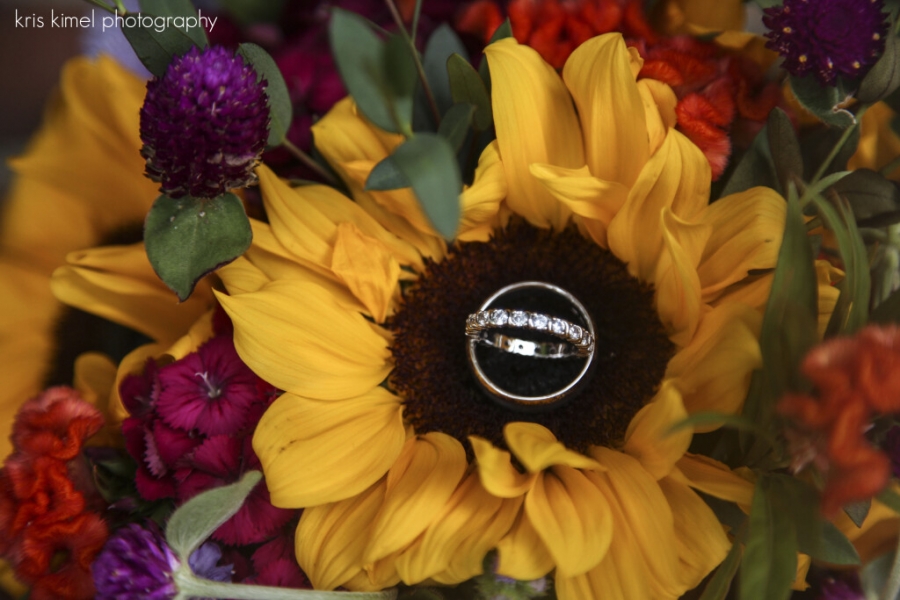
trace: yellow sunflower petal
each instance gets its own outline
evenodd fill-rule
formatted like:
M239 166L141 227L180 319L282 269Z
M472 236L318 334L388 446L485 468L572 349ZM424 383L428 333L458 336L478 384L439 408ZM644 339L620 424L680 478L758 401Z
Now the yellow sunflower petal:
M531 174L558 200L564 204L575 214L583 218L582 222L595 242L603 247L607 246L607 230L610 222L627 199L628 189L623 184L603 180L593 176L586 165L576 170L541 164L533 164L530 169Z
M514 38L508 38L486 47L485 52L490 68L492 85L492 102L499 149L508 182L507 205L536 226L561 228L569 212L542 187L534 184L529 171L532 163L546 163L568 168L578 168L584 164L581 129L567 89L555 71L532 48L518 44Z
M663 208L660 217L660 228L664 243L656 268L655 280L657 309L662 323L667 327L672 341L678 346L685 346L693 337L700 319L702 307L700 282L696 267L699 262L702 250L710 234L709 225L688 223L675 216L669 208Z
M643 281L652 282L657 262L663 246L663 237L660 228L660 214L664 208L670 208L675 215L685 220L690 220L701 211L708 201L710 178L709 164L702 152L680 132L672 129L659 149L644 166L630 192L626 202L610 224L608 234L609 246L615 255L628 264L629 272Z
M138 331L158 341L171 342L181 336L199 316L211 306L212 299L208 283L201 281L187 302L178 303L177 298L162 282L151 268L143 243L126 246L109 246L70 253L67 258L68 265L55 270L51 282L51 288L58 299L71 306L82 309Z
M539 475L533 487L525 498L525 511L529 519L557 565L557 573L563 576L579 575L596 566L603 558L609 546L613 533L613 521L608 504L604 496L587 478L583 472L564 465L557 465Z
M358 576L363 571L362 556L368 538L360 533L368 530L383 501L386 483L382 480L355 496L338 502L305 509L298 525L295 538L295 545L297 561L316 589L329 590L354 582L357 589L368 589Z
M327 399L347 398L361 395L381 383L390 371L389 354L386 338L375 330L378 326L369 322L360 314L347 311L335 303L332 295L325 289L314 284L300 281L280 280L268 284L259 291L231 297L217 292L217 297L235 325L235 345L240 356L256 373L275 386L310 398ZM304 310L295 310L300 299Z
M752 501L754 486L754 482L747 480L731 470L725 464L704 456L699 455L687 454L678 463L678 470L685 480L691 487L709 495L734 502L749 509Z
M442 433L433 432L409 439L388 473L386 498L374 521L370 542L364 554L365 563L370 564L404 548L432 523L458 486L467 468L465 451L459 441Z
M241 256L232 262L219 269L217 273L225 285L228 292L233 296L258 291L273 280L257 267L245 256Z
M504 427L504 436L509 447L515 455L531 473L537 473L548 467L555 465L565 465L576 468L604 469L598 462L582 454L568 449L545 427L536 423L522 422L511 422Z
M660 488L665 495L674 514L679 515L675 520L675 528L680 566L679 572L681 580L687 590L697 586L705 576L723 561L731 545L720 522L706 503L689 487L671 478L666 478L659 481Z
M703 291L704 301L711 302L725 288L747 277L750 270L774 268L780 246L786 211L786 204L783 198L770 188L757 187L738 194L731 195L709 205L702 214L702 222L710 225L712 233L704 251L698 270Z
M82 399L94 406L104 415L104 427L89 439L88 444L100 446L122 446L122 438L120 423L110 411L112 407L110 403L111 392L116 380L117 366L109 357L104 354L96 352L88 352L80 355L76 358L74 368L73 386L81 395Z
M507 183L496 140L494 140L482 152L476 170L473 184L467 187L460 196L461 210L461 220L457 237L458 241L486 241L499 224L499 206L507 194Z
M759 312L745 305L734 303L724 303L705 314L694 338L671 359L667 367L666 377L676 379L676 384L682 393L685 407L690 414L702 411L713 411L735 414L740 407L746 394L752 372L761 366L761 355L757 337L762 318Z
M640 461L641 465L657 480L667 475L687 450L692 438L692 433L689 428L670 434L671 427L688 416L683 404L681 395L672 381L667 379L662 384L655 397L632 418L625 435L625 443L622 450Z
M405 583L414 584L430 578L443 583L459 583L482 572L482 562L487 552L509 531L521 505L521 499L500 499L490 494L481 486L477 474L471 472L463 481L429 527L412 546L398 557L396 564L398 572Z
M677 597L687 589L679 584L677 545L673 513L656 480L633 458L620 452L597 446L591 453L609 469L605 473L587 472L591 481L608 501L608 505L617 504L622 514L622 521L614 523L614 537L624 528L629 528L635 544L646 566L642 570L649 583L653 598Z
M629 187L635 182L641 169L650 157L647 125L641 96L636 85L632 67L635 56L627 49L621 34L608 34L593 38L582 44L571 54L563 69L563 78L575 102L582 127L585 132L585 162L593 175L605 181L617 182Z
M383 476L395 461L404 443L405 433L402 421L400 399L379 387L357 398L331 402L312 400L286 392L272 404L260 420L253 437L253 447L262 464L273 505L293 508L313 506L345 499L361 492Z
M554 560L523 509L519 514L514 525L506 536L497 543L498 558L497 573L511 578L527 581L539 578L550 572L554 566Z
M476 458L478 471L482 484L491 494L503 498L512 498L524 494L531 486L535 478L535 474L521 473L512 465L510 453L496 448L487 440L474 436L469 436L469 440Z
M649 137L649 155L654 154L663 143L669 129L673 128L677 123L677 118L675 110L678 100L673 90L667 84L651 79L641 79L636 83L643 101L647 122L647 126Z
M331 267L333 271L365 306L369 315L381 324L399 299L399 282L400 266L386 247L377 240L364 234L353 223L342 223L338 225Z

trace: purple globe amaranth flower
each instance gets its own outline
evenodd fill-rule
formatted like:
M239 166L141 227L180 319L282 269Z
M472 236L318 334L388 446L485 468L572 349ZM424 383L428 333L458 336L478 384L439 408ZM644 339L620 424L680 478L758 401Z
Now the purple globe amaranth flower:
M140 113L141 138L144 144L141 153L146 160L146 176L162 184L159 191L176 198L189 194L194 197L211 198L233 188L244 187L256 180L254 170L266 145L269 117L264 80L257 81L257 74L241 57L222 47L213 47L202 51L195 47L183 56L175 58L161 79L153 79L148 83L145 101Z
M794 76L802 76L812 73L822 84L831 85L839 75L855 78L864 74L882 52L887 28L882 0L785 0L782 6L771 7L764 10L763 22L769 29L767 47L776 51L784 58L783 67Z

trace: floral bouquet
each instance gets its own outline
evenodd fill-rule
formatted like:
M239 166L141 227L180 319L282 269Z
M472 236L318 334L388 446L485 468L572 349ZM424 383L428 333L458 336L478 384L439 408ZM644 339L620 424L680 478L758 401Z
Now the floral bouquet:
M900 222L900 45L898 0L460 0L225 0L196 7L188 0L90 0L89 9L118 25L66 66L40 131L12 167L17 174L0 219L0 405L4 411L0 484L2 584L11 599L209 598L422 600L896 599L900 590Z

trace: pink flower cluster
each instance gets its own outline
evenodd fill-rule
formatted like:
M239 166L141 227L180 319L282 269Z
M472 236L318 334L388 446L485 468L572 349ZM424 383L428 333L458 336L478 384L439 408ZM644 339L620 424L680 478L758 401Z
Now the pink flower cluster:
M171 499L180 504L206 490L236 482L246 471L261 468L251 444L252 433L259 419L278 394L278 390L258 377L241 361L234 347L231 324L220 310L214 322L215 335L195 352L165 366L148 359L142 374L127 377L120 386L122 401L131 416L121 424L127 450L137 463L136 484L138 492L147 501ZM231 548L235 555L226 557L235 564L238 577L248 577L261 584L301 587L308 583L293 558L293 528L286 527L296 518L296 511L276 508L271 503L264 481L255 488L239 511L214 532L212 538ZM252 553L253 567L242 568L242 557Z

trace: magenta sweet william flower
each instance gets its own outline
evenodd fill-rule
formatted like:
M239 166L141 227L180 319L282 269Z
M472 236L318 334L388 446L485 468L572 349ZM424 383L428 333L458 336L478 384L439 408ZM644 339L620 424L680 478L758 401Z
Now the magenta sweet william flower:
M140 114L140 131L143 144L141 154L146 160L146 175L161 184L160 191L175 198L188 194L200 198L216 197L230 189L244 187L256 180L254 171L267 142L269 116L264 80L257 82L257 72L240 57L224 47L213 47L202 51L195 47L185 55L174 59L163 77L151 80L147 85L147 95Z
M784 58L783 68L793 75L802 76L812 73L823 85L832 85L838 76L861 77L883 51L887 29L882 0L785 0L783 5L764 9L763 23L769 28L767 47L776 51Z

